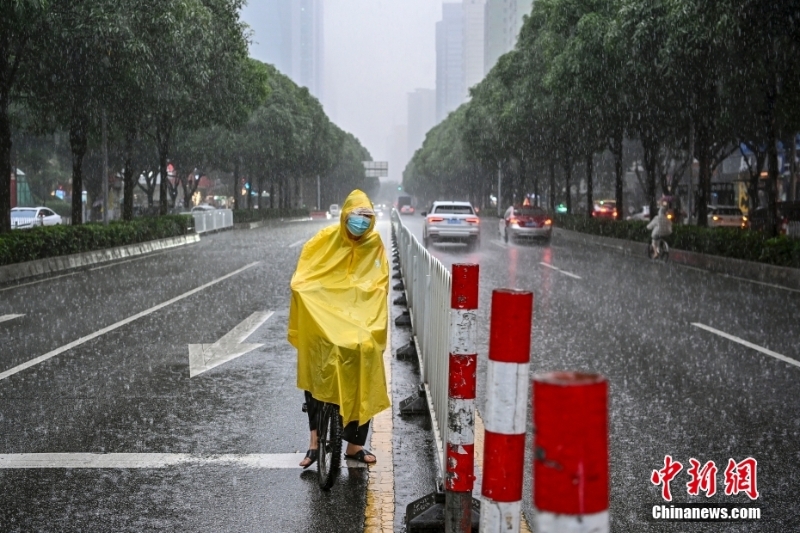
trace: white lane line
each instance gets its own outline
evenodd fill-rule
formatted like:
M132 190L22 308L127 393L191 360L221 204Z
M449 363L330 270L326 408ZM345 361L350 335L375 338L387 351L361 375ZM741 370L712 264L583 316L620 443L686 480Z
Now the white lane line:
M60 275L46 278L26 283L12 285L4 288L0 288L0 292L11 290L32 285L61 278L72 276L83 272L81 271L76 271L69 273Z
M561 269L549 264L544 262L543 262L538 263L548 268L550 268L563 274L576 279L581 279L583 278L577 275Z
M707 274L711 272L708 270L696 267L683 264L679 263L672 263L678 265L682 268L684 268L696 271L702 273Z
M161 251L163 252L152 253L129 259L128 260L112 262L111 264L90 268L89 271L94 271L107 268L113 267L122 264L128 263L139 260L149 258L166 253L166 251Z
M303 239L289 245L288 248L293 248L301 245L305 243L307 239Z
M794 292L800 293L800 290L778 285L739 277L725 274L720 274L720 276L727 278L738 280L770 287L784 290Z
M494 244L503 248L507 248L509 247L508 244L502 242L502 241L493 240L489 241L493 244Z
M692 323L691 325L705 330L752 349L773 357L790 364L800 367L800 361L788 357L768 349L749 342L740 338L700 323Z
M174 303L238 274L260 263L261 262L253 262L237 270L176 297L129 317L86 336L80 338L56 349L1 373L0 374L0 381L17 373L49 359L93 339Z
M0 454L0 469L53 469L58 468L81 469L148 469L178 466L208 466L212 465L233 466L267 469L300 469L299 463L304 457L305 453L263 454L242 454L200 455L173 453L23 453L19 454ZM363 464L350 460L346 461L348 467L367 467Z
M7 314L9 315L4 315L0 316L0 323L7 321L12 320L16 318L24 316L24 314Z

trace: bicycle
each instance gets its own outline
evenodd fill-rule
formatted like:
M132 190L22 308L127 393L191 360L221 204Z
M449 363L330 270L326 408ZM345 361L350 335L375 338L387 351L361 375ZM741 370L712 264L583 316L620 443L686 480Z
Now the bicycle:
M343 427L338 405L324 402L319 410L317 422L318 448L318 484L322 490L327 491L331 489L335 482L340 470Z
M647 247L647 251L648 257L652 260L659 259L665 262L668 260L669 252L669 246L663 238L657 238L656 244L658 251L657 255L654 254L652 243L648 243Z

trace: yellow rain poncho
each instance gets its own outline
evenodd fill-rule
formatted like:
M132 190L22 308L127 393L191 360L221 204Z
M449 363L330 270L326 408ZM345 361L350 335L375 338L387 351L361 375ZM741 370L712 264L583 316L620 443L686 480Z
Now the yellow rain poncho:
M384 247L379 234L375 230L375 217L364 235L355 239L346 229L347 216L356 208L372 209L372 204L364 192L355 189L347 198L341 211L339 224L324 228L305 244L291 282L292 295L289 319L288 340L297 350L297 387L310 392L315 399L339 405L344 425L356 420L360 426L390 405L384 373L383 354L387 342L389 269Z

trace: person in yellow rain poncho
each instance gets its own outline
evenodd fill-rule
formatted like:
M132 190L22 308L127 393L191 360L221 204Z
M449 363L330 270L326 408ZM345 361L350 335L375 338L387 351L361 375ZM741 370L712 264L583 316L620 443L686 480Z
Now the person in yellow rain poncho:
M389 269L383 242L375 229L375 214L367 194L355 189L347 198L340 213L339 224L324 228L305 244L291 281L292 293L287 340L297 349L297 387L304 390L311 434L309 449L300 465L306 469L317 460L316 415L322 401L339 405L344 427L343 439L348 442L346 457L369 464L375 463L376 456L364 448L371 418L390 406L384 371L383 354L387 342Z

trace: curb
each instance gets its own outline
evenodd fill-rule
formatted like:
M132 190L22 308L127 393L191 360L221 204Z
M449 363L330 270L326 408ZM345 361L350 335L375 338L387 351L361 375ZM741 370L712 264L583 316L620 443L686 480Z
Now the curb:
M704 254L671 248L669 255L669 261L731 277L754 281L761 283L776 285L794 290L800 290L800 269L778 266L732 258ZM626 255L634 255L645 257L645 243L581 233L560 228L553 228L558 236L570 241L598 245L613 249Z
M94 265L168 249L198 242L201 238L197 233L178 237L174 237L106 249L49 258L8 265L0 266L0 284L72 270Z

